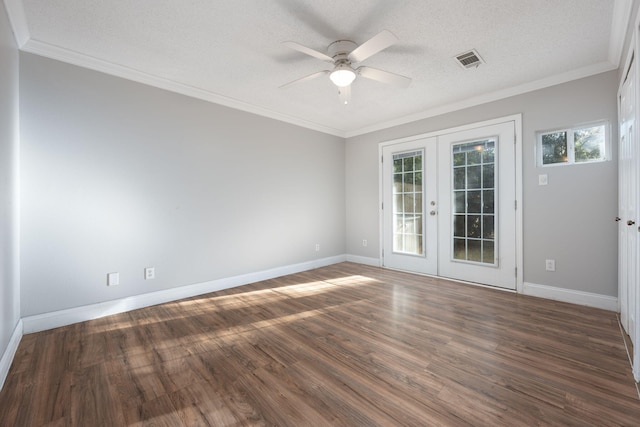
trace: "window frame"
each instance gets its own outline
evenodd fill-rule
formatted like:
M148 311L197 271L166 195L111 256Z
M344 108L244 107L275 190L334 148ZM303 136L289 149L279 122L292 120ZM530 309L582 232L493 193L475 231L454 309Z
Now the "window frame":
M611 160L610 126L609 121L603 120L599 121L584 123L568 127L563 127L540 131L536 132L536 166L545 168L550 167L577 165L599 163ZM583 129L604 126L604 154L601 158L587 161L576 162L575 157L575 139L574 141L575 132ZM567 161L554 163L544 164L542 140L544 135L555 134L553 133L566 132L567 138Z

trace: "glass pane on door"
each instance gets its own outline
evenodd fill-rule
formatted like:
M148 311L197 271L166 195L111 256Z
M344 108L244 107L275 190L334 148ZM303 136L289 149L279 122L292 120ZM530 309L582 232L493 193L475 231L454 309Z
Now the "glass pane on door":
M416 255L423 255L424 251L423 214L423 201L422 197L423 177L423 150L393 154L393 157L393 228L393 252Z
M487 139L479 141L452 144L452 160L451 169L453 186L452 187L452 259L456 261L496 265L497 256L496 249L496 221L495 214L497 210L495 205L496 183L495 163L496 151L496 139Z

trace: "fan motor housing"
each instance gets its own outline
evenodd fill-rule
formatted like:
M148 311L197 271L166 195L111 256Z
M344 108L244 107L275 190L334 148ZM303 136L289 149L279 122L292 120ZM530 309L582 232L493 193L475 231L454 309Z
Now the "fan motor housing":
M336 61L345 59L346 60L349 54L358 46L355 42L348 40L339 40L330 44L327 49L328 55Z

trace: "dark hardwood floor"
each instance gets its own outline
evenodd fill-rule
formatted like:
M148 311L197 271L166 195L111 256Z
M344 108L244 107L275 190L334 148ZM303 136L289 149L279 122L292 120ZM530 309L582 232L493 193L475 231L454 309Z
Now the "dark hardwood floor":
M24 336L0 396L0 426L118 426L141 425L166 426L465 426L640 426L640 403L615 313L467 285L348 263L344 263L281 278Z

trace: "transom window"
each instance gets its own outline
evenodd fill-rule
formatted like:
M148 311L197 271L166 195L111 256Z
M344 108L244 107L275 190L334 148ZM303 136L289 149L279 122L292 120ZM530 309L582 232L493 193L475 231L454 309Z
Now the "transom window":
M597 162L608 160L609 151L608 142L608 127L607 123L596 123L583 126L542 132L538 132L537 151L538 166L564 165Z

